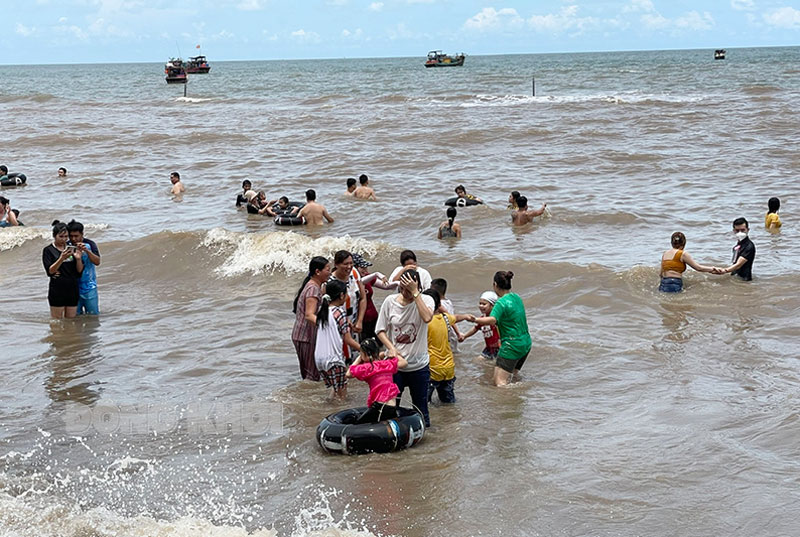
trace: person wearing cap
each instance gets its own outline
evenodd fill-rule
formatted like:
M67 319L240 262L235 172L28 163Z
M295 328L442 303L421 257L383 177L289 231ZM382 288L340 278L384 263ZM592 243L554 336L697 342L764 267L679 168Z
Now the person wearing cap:
M385 290L395 290L400 282L395 282L389 283L387 277L383 274L379 272L370 273L368 269L372 264L359 254L353 253L352 255L354 266L359 272L366 296L366 304L361 336L363 341L363 339L376 337L375 328L378 317L378 311L374 304L373 299L374 287Z
M494 362L500 349L500 336L496 325L487 325L481 326L475 325L459 339L461 341L475 334L480 330L483 334L485 343L485 347L480 355L491 362ZM489 316L498 299L497 294L493 291L485 291L480 297L478 307L482 316Z

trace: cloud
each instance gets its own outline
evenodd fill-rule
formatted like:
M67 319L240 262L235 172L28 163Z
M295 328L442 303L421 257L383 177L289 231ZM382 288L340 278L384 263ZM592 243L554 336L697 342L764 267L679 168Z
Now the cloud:
M390 40L412 40L427 39L430 37L421 33L412 31L403 23L399 23L394 27L389 29L387 33Z
M300 29L295 31L290 34L293 39L302 43L319 43L321 40L319 34L312 31L305 31L304 29Z
M475 30L483 32L498 31L520 31L528 29L538 32L558 33L571 32L579 33L591 26L599 26L602 21L592 17L580 17L578 5L569 5L562 8L559 12L542 15L533 15L525 20L514 8L505 8L498 10L491 8L486 8L466 21L463 25L465 29ZM605 21L613 26L619 26L615 21ZM646 2L650 0L639 0Z
M492 7L487 7L466 21L463 26L466 29L481 31L487 31L500 30L506 28L521 27L524 21L515 9L511 8L504 8L497 10Z
M245 11L257 11L265 9L265 0L242 0L236 5L237 9Z
M359 28L352 32L346 29L345 28L342 32L342 37L352 39L358 39L362 37L363 33L361 28Z
M652 30L666 30L674 32L685 30L709 30L715 26L715 22L711 14L705 10L702 14L693 10L675 18L667 18L657 11L651 0L633 0L623 9L623 13L641 13L639 20L641 24L645 29ZM731 0L733 3L738 1L742 3L751 2L753 0Z
M742 11L749 11L755 9L755 4L753 0L731 0L730 4L732 9Z
M526 21L529 27L536 31L543 32L560 33L572 30L582 30L587 26L598 24L598 20L591 17L578 17L578 5L565 6L558 14L534 15Z
M24 37L32 36L36 31L36 27L27 27L21 23L17 23L15 27L15 33Z
M75 25L60 25L53 28L59 34L67 35L71 39L76 39L82 41L87 41L89 36L86 31L79 27Z
M715 26L715 22L712 16L709 12L704 12L701 14L696 11L690 11L684 15L673 20L673 24L676 28L694 30L710 30Z
M384 2L374 2L369 5L368 9L372 11L378 12L382 10L384 6Z
M788 6L773 10L773 11L763 14L763 20L769 25L777 28L795 30L800 29L800 11Z
M650 12L654 12L655 8L651 0L632 0L631 3L623 8L623 13Z

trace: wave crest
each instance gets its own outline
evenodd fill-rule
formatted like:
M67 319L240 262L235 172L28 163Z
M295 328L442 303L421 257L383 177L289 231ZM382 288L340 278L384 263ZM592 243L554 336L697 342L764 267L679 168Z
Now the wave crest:
M331 259L337 250L346 250L373 256L392 248L387 244L348 236L313 238L293 231L249 233L233 232L220 228L216 228L206 233L201 245L208 248L216 248L216 254L227 254L227 258L214 272L228 277L245 274L273 273L279 271L289 274L307 272L309 260L315 256L324 256Z

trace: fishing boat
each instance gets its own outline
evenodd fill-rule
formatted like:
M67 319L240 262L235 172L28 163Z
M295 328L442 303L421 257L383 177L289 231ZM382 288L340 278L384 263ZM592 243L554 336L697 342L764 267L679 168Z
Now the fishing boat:
M168 84L185 84L187 81L187 75L185 66L181 58L169 58L171 59L165 63L165 79Z
M202 55L199 55L194 57L190 57L186 65L186 72L189 74L205 74L209 72L211 68L207 61L206 57Z
M714 59L717 60L725 60L726 50L722 49L716 49L714 55Z
M461 53L452 56L442 53L442 51L430 51L427 56L427 59L425 63L425 67L438 67L461 66L464 64L465 54Z

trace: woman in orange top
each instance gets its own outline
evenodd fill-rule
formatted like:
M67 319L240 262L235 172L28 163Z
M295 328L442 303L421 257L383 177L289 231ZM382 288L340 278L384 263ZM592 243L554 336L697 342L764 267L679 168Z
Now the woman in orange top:
M715 267L702 265L695 262L689 253L684 251L686 240L685 235L680 232L674 232L671 237L671 242L672 248L668 250L662 255L661 266L661 281L659 287L659 291L672 293L680 292L683 286L682 275L688 265L694 269L701 272L712 272Z

